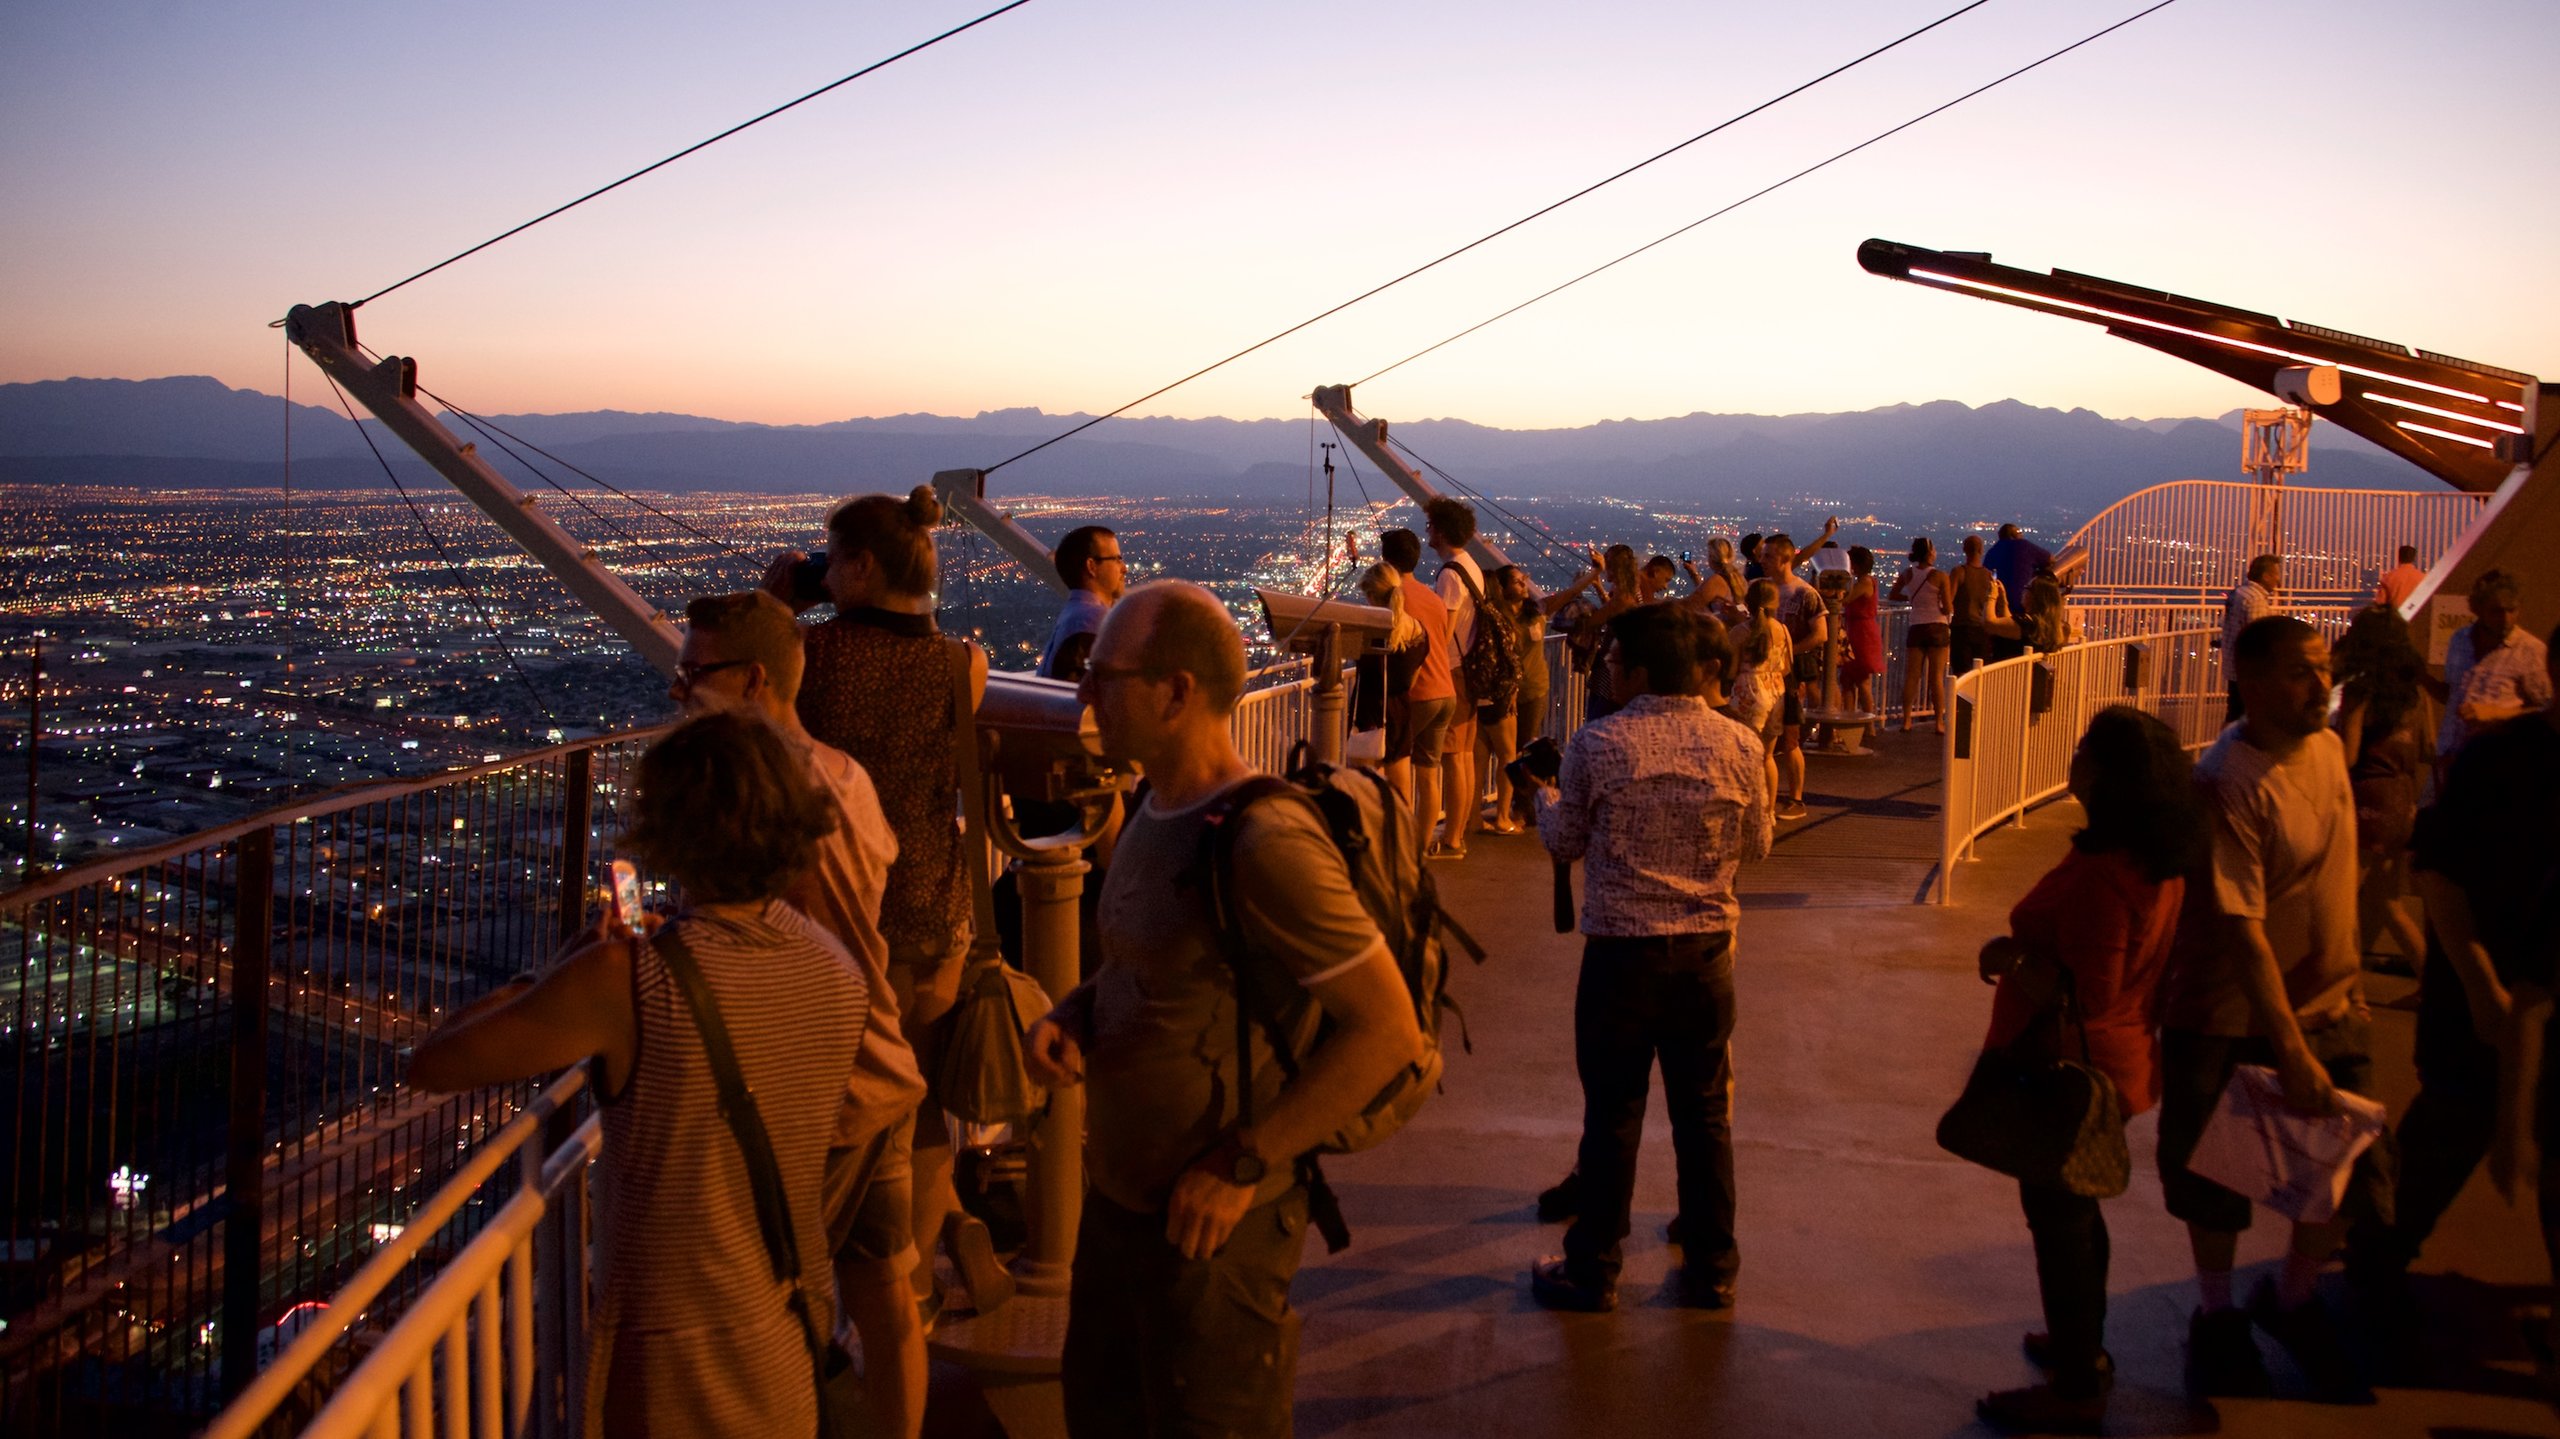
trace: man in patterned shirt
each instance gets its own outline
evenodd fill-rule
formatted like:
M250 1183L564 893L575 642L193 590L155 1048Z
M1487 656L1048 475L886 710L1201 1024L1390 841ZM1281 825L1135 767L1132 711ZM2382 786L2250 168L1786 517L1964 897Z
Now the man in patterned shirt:
M2281 580L2282 558L2273 554L2261 554L2251 559L2242 581L2227 593L2222 617L2220 643L2226 678L2226 724L2237 722L2243 713L2234 660L2238 634L2254 621L2276 613Z
M2520 584L2512 573L2492 568L2474 581L2469 597L2474 622L2453 634L2444 659L2443 682L2428 685L2443 708L2437 744L2440 779L2454 756L2471 737L2541 708L2552 699L2543 641L2515 624L2520 605Z
M1555 859L1585 861L1584 956L1575 1001L1575 1053L1585 1099L1574 1221L1565 1236L1565 1254L1540 1260L1532 1269L1532 1295L1550 1309L1613 1309L1651 1070L1659 1057L1677 1161L1684 1294L1713 1308L1731 1304L1738 1263L1730 1123L1736 863L1768 854L1773 824L1757 735L1713 711L1701 696L1695 619L1675 605L1658 603L1629 610L1611 620L1607 675L1622 708L1576 732L1555 785L1538 791L1540 836Z

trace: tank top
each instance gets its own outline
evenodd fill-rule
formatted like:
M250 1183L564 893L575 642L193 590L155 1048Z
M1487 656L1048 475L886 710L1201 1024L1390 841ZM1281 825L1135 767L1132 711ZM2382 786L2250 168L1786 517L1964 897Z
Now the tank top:
M1906 592L1909 609L1908 622L1913 626L1950 623L1950 618L1945 597L1946 591L1923 575Z
M588 1413L615 1434L813 1434L818 1416L804 1339L763 1244L743 1155L720 1111L711 1068L690 1008L655 946L642 944L632 970L637 1048L624 1089L601 1102L602 1156L591 1177L599 1241L599 1310L592 1338L602 1385ZM815 923L777 899L746 915L685 914L669 921L703 972L770 1137L804 1258L828 1253L821 1194L826 1156L863 1035L868 989L856 962ZM832 1293L830 1270L820 1257L805 1281L822 1307Z
M946 954L969 922L972 903L960 834L958 784L953 751L954 665L964 663L965 649L939 633L931 616L860 607L803 631L807 664L797 706L803 725L816 739L849 755L869 773L899 846L882 894L879 927L893 954Z

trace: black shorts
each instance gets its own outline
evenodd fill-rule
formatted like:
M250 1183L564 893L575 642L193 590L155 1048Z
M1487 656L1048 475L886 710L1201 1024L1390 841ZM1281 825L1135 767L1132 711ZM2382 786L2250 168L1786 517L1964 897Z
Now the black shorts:
M1950 626L1944 623L1910 625L1905 643L1909 649L1932 649L1947 648L1951 641Z
M1787 687L1781 706L1780 723L1782 727L1801 728L1804 720L1804 714L1801 693L1792 683Z
M2237 1234L2251 1227L2254 1207L2250 1200L2185 1168L2234 1068L2243 1063L2274 1067L2274 1050L2266 1039L2200 1035L2172 1029L2162 1032L2162 1088L2158 1140L2158 1166L2167 1208L2172 1216L2208 1231ZM2303 1036L2338 1090L2371 1098L2370 1021L2352 1016ZM2392 1221L2395 1168L2388 1134L2358 1158L2338 1217Z

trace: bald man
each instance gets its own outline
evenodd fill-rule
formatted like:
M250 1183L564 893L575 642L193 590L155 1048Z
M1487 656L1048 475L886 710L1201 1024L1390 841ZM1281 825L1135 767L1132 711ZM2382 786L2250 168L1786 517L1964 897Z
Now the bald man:
M1235 749L1229 723L1245 682L1243 641L1222 604L1198 585L1165 581L1130 590L1105 619L1080 686L1111 758L1144 766L1151 793L1126 826L1101 894L1101 966L1025 1038L1032 1075L1053 1087L1086 1082L1089 1181L1075 1261L1062 1371L1069 1431L1077 1437L1206 1433L1284 1436L1289 1433L1297 1316L1286 1305L1310 1215L1296 1161L1345 1124L1423 1051L1411 1003L1384 938L1361 904L1319 813L1301 797L1277 794L1228 811L1220 800L1255 773ZM1243 935L1242 965L1271 993L1299 994L1333 1026L1288 1080L1258 1037L1251 1061L1254 1124L1244 1128L1235 1097L1236 975L1206 893L1192 880L1212 821L1236 825L1228 900Z

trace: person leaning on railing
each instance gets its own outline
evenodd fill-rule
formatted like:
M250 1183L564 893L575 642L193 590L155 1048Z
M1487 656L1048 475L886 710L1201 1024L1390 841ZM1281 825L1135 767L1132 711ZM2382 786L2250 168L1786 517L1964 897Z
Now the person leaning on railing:
M723 1116L699 1019L662 950L680 944L701 973L770 1143L799 1253L826 1254L821 1192L829 1147L861 1043L869 996L861 968L833 937L783 900L836 820L830 804L808 781L805 763L760 718L714 713L682 724L643 754L623 850L675 885L686 905L643 939L601 919L577 938L539 980L515 983L459 1013L417 1046L408 1082L427 1091L454 1092L590 1064L602 1113L602 1156L592 1180L597 1222L597 1302L591 1331L587 1426L618 1435L814 1434L819 1420L810 1349L789 1285L775 1277L744 1153ZM812 1313L832 1315L829 1267L809 1263L800 1286Z

